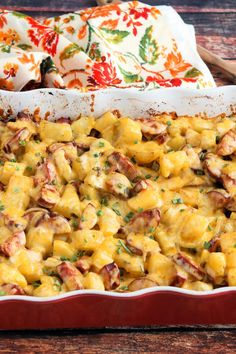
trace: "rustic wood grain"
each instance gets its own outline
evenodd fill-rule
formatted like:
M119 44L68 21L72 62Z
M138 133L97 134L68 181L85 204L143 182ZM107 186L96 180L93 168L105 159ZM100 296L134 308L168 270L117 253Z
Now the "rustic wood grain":
M28 353L46 353L50 354L63 353L73 353L94 354L107 353L111 354L120 353L191 353L205 354L214 353L222 353L227 354L236 352L236 330L214 330L210 331L202 330L175 330L177 329L153 330L147 331L143 330L142 332L136 330L130 331L99 331L83 331L41 332L25 334L21 332L17 334L8 333L0 335L0 353Z

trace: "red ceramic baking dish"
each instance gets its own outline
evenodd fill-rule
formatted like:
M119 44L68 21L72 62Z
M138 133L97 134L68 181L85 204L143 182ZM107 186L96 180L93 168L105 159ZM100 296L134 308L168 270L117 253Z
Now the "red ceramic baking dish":
M200 292L170 287L155 287L128 293L121 293L86 290L80 290L49 298L44 298L25 296L6 296L0 297L0 329L4 330L27 329L72 328L128 327L174 325L214 324L236 324L236 287L226 287L204 292ZM85 115L92 114L96 117L109 110L118 110L124 115L128 115L133 118L141 116L150 117L155 114L163 112L175 112L180 115L186 115L205 114L213 116L223 113L229 114L236 110L236 86L226 87L202 90L170 89L162 89L154 91L120 90L106 90L89 93L45 89L19 93L0 91L0 110L2 115L10 115L15 116L19 111L26 110L37 113L42 118L46 117L53 120L63 116L76 117L81 113Z

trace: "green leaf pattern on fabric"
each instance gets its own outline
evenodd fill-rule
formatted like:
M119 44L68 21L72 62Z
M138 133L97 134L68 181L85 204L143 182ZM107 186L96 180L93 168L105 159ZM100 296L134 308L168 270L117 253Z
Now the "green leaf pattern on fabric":
M158 46L157 42L152 36L153 30L153 26L149 26L145 31L145 33L140 42L139 47L139 54L143 61L148 64L153 65L155 64L157 60L159 55L158 50Z

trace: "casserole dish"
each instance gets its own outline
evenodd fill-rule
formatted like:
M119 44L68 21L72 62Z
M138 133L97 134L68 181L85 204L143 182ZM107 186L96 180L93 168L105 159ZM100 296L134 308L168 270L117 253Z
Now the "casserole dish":
M68 293L64 295L46 298L35 298L27 296L5 296L0 299L2 321L1 321L0 329L78 328L99 327L167 325L172 324L234 324L236 320L236 287L227 287L205 292L199 292L171 287L160 286L131 293L118 293L87 290L81 290ZM224 87L215 89L198 91L175 89L152 91L122 90L107 90L90 93L81 93L47 89L21 93L10 93L5 91L0 93L0 106L2 116L15 116L19 111L27 110L31 113L37 114L42 118L46 118L54 120L61 117L68 117L75 118L78 114L99 116L106 111L119 110L122 115L127 115L133 118L142 116L147 118L162 112L175 112L179 115L187 115L206 114L211 117L224 113L229 114L235 110L236 98L236 87Z

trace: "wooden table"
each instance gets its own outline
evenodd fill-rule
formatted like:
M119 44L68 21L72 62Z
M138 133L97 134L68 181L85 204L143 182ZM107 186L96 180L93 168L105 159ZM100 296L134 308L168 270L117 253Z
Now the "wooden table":
M236 353L236 328L209 328L199 326L192 328L169 328L143 329L88 331L75 330L38 332L0 332L0 353L67 353L128 353L178 353L182 351L186 353ZM185 22L193 24L196 30L197 42L203 46L229 60L236 61L236 0L148 0L148 4L161 4L173 5L181 15ZM82 7L96 5L95 0L42 0L38 1L32 0L0 0L0 7L24 12L40 19L57 15L67 12L72 12ZM229 84L226 80L221 78L218 72L213 72L218 85Z

